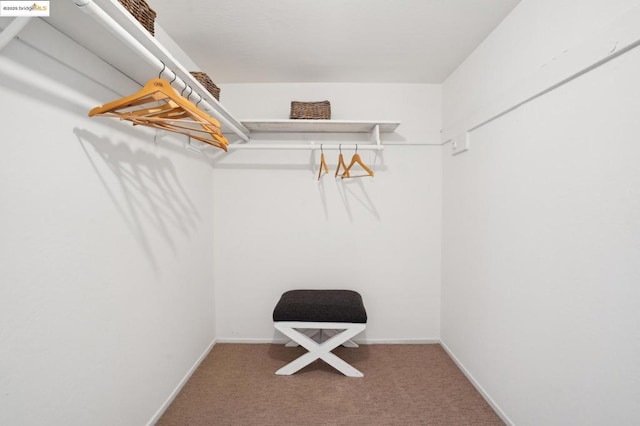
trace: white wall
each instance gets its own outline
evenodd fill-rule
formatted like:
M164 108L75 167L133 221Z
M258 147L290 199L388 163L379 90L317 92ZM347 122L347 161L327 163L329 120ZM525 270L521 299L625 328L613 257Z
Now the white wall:
M342 181L333 177L338 154L335 150L325 152L332 173L316 181L320 153L308 151L237 151L219 158L214 165L215 279L216 291L217 335L220 340L267 341L283 339L274 331L271 316L279 296L286 290L296 288L351 288L362 293L369 316L368 329L359 340L376 341L413 341L439 339L441 188L441 146L390 145L376 158L373 151L361 151L364 161L373 165L376 177ZM439 143L441 87L432 85L324 84L235 84L222 86L221 99L239 118L288 118L290 101L331 100L332 119L379 120L398 120L402 122L395 134L383 134L383 144ZM294 140L336 143L362 138L341 135L283 135L268 135L253 143ZM344 152L348 162L354 152Z
M472 132L470 151L454 156L443 150L443 201L442 342L508 420L519 425L573 425L638 424L640 420L640 363L639 314L640 296L640 174L638 170L640 117L640 52L637 48ZM552 60L559 49L575 44L626 11L633 2L566 2L525 0L443 86L444 122L451 125L502 93L500 81L526 81L537 72L536 66Z
M0 54L0 108L2 151L0 158L0 405L0 425L140 425L149 421L215 337L212 256L212 164L184 148L184 140L161 136L154 142L155 133L107 118L87 118L88 109L139 89L135 84L37 19L29 24L21 37L36 41L36 49L14 40ZM73 58L70 68L55 60L51 56Z
M592 34L606 27L639 4L637 0L585 0L578 2L571 0L523 0L458 69L448 77L443 87L443 125L445 129L465 120L469 116L519 89L583 43ZM609 49L615 49L615 40L605 40Z

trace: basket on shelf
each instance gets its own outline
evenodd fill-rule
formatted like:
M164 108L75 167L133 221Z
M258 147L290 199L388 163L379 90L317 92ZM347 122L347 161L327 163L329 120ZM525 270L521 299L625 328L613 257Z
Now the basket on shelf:
M120 3L141 23L144 28L148 30L151 35L154 35L154 24L156 16L156 12L150 8L148 4L143 0L119 0Z
M326 101L310 102L292 101L291 106L290 119L331 119L331 109L329 101L325 100Z
M192 71L191 73L219 102L220 98L220 88L214 84L210 77L206 73L202 72L196 72Z

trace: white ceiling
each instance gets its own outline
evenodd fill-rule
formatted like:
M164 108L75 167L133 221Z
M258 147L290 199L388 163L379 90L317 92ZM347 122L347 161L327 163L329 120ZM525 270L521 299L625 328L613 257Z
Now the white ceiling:
M216 0L149 0L149 4L158 13L157 22L216 83L288 82L346 82L441 83L509 13L521 0Z

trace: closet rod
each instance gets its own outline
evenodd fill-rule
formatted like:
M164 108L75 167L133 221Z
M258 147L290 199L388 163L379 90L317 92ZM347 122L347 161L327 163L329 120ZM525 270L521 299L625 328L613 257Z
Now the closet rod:
M385 146L374 144L376 145L368 144L364 145L358 144L312 144L314 145L306 144L254 144L256 143L249 144L237 143L228 145L227 148L229 151L234 150L322 150L350 150L352 151L356 149L360 151L367 150L383 150Z
M32 17L15 17L10 23L0 34L0 50L4 49L9 42L15 37L16 37L21 30L28 24Z
M165 72L169 75L173 74L177 78L172 82L185 88L189 85L175 73L174 69L181 69L182 73L188 76L188 71L184 70L175 60L171 55L165 54L162 61L154 55L130 34L126 31L108 14L92 0L74 0L75 5L92 17L150 64L159 70L158 72L166 68ZM245 141L249 141L248 132L243 131L226 117L220 113L198 94L200 98L198 107L219 120L238 136ZM191 97L193 91L188 95Z

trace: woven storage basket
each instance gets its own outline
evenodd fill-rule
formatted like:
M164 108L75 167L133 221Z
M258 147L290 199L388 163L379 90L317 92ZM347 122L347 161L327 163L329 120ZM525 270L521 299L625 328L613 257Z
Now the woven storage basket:
M220 87L216 86L207 74L203 72L192 72L191 73L219 102L220 98Z
M143 0L119 0L120 3L141 23L143 27L149 31L154 36L154 24L156 16L156 12L150 8L148 4Z
M291 101L291 106L290 119L331 119L331 111L330 102L325 100L326 101L312 102Z

